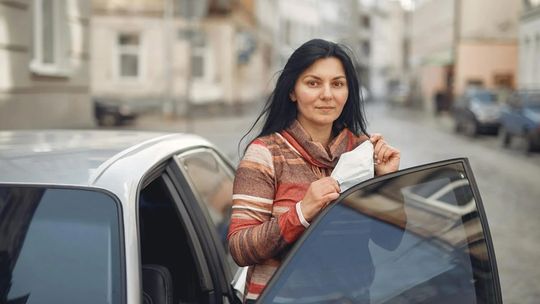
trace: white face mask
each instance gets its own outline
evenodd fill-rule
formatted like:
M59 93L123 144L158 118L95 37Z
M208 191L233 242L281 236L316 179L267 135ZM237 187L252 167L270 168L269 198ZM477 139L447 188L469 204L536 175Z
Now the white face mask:
M341 156L331 175L338 183L340 187L340 192L342 193L351 187L361 182L374 177L374 163L373 158L374 148L372 143L368 140L366 140L352 151L344 153Z

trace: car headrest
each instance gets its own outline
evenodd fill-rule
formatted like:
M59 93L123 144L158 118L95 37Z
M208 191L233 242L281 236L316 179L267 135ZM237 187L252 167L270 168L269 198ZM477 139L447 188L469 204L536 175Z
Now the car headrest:
M173 287L171 274L165 266L149 264L149 265L142 265L143 287L143 304L173 304Z

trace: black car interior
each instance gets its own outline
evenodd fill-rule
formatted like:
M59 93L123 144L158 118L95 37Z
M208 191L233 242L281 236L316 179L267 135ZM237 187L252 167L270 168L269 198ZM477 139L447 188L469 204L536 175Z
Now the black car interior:
M162 177L158 177L141 191L139 202L139 224L141 244L141 256L143 267L143 289L145 294L152 295L156 300L150 303L202 303L207 302L199 284L199 278L189 239L175 206ZM173 286L171 290L166 286ZM159 291L161 295L155 295Z

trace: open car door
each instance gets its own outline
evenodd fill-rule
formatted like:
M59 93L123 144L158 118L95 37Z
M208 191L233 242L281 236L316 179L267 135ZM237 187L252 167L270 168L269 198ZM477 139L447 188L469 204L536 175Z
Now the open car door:
M500 288L494 252L482 202L467 159L454 159L407 169L366 181L353 187L342 194L338 200L322 212L295 245L259 299L258 303L495 303L502 303Z

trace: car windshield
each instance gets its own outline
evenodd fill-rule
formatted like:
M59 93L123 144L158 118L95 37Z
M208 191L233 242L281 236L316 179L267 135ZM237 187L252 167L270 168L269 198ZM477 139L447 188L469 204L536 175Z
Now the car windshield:
M40 187L0 186L0 230L2 234L0 241L0 297L10 303L122 303L123 296L120 252L119 209L116 202L109 196L101 192L72 189L51 189Z
M350 192L331 207L323 217L311 227L306 237L294 250L271 282L260 303L490 303L496 302L495 273L490 263L483 228L467 176L461 164L451 164L444 167L437 167L411 173L384 180ZM418 193L425 195L432 193L444 194L444 203L438 203L433 199L421 197ZM429 181L436 181L427 187Z

